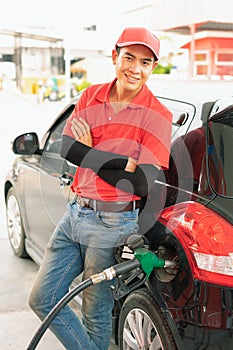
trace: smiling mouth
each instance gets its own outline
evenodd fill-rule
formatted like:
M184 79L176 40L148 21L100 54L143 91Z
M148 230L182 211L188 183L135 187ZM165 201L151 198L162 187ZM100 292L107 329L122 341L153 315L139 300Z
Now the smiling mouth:
M139 78L133 77L126 74L126 77L129 82L134 83L138 82L139 80Z

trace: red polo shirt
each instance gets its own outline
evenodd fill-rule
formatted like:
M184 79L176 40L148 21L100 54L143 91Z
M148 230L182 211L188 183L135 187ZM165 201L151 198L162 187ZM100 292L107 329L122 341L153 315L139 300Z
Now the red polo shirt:
M116 79L110 83L90 86L83 92L77 103L73 112L67 121L63 134L73 137L71 129L71 119L83 117L90 124L93 141L93 146L97 149L120 154L137 159L138 164L151 164L158 165L166 169L169 162L171 131L171 124L172 116L170 111L163 105L159 102L145 84L141 90L131 103L117 113L115 113L109 101L110 93L112 86L116 83ZM84 169L78 166L72 186L72 190L79 195L88 198L110 201L128 201L140 198L118 189L110 185L98 176L90 169Z

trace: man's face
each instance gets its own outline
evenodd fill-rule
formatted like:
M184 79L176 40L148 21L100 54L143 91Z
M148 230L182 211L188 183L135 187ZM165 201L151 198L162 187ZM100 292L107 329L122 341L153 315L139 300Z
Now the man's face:
M116 66L116 74L118 81L122 88L133 91L140 90L142 85L147 81L150 75L157 64L157 62L154 62L154 56L151 50L143 45L135 44L130 46L122 47L120 50L119 55L114 49L112 55L113 62Z

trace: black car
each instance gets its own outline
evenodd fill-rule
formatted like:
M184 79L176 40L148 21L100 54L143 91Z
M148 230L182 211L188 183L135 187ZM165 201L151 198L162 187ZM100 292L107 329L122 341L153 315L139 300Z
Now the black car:
M121 350L139 349L168 350L233 349L233 167L232 163L233 145L233 98L196 104L164 96L157 96L173 113L173 125L171 153L169 170L161 172L139 216L139 235L142 240L130 239L116 250L116 257L119 262L132 258L141 246L145 247L160 259L173 262L171 266L155 269L148 275L137 269L118 278L117 286L113 291L115 302L113 313L113 338ZM29 256L40 265L49 238L65 210L66 205L74 196L70 189L76 167L60 157L61 134L66 120L73 110L79 95L60 113L40 142L36 133L26 133L17 137L13 143L13 150L17 156L5 180L5 197L9 240L15 254L20 257Z

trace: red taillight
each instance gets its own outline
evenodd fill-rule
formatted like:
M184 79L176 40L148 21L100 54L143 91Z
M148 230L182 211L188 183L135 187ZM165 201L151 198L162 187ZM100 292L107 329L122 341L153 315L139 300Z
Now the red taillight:
M233 226L218 214L198 203L195 202L179 203L173 207L168 208L161 214L161 222L172 231L180 242L184 249L190 264L194 278L214 284L222 285L226 286L233 287Z

